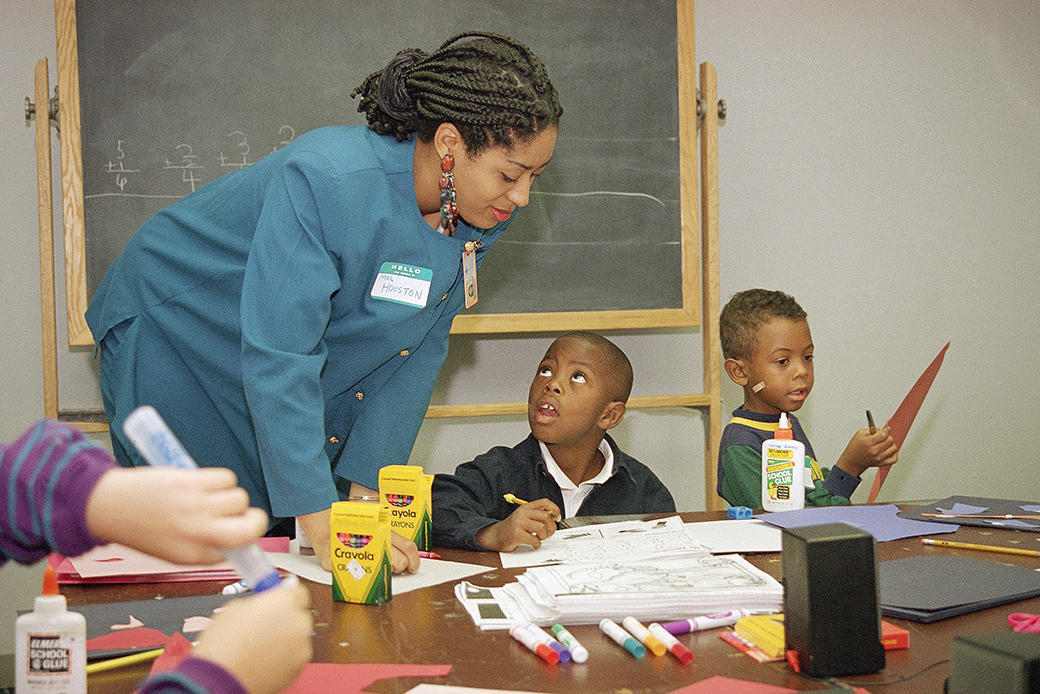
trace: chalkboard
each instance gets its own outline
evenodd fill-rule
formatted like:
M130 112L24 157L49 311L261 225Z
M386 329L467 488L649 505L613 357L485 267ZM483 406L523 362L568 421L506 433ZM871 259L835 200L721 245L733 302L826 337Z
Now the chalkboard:
M129 0L58 0L59 81L62 134L70 343L92 343L81 317L102 276L134 231L147 218L180 197L227 172L255 161L309 130L323 125L365 123L349 93L370 73L382 67L401 48L418 47L431 52L447 37L465 30L489 30L517 37L542 57L561 96L565 112L553 161L532 191L531 202L488 255L480 271L480 302L455 320L456 332L506 332L586 327L598 329L698 324L700 316L697 265L696 164L683 150L696 152L696 127L680 129L682 111L696 108L692 90L682 86L693 78L693 0L602 0L602 4L533 0L411 0L407 1L319 0L240 3L226 0L165 0L159 4Z

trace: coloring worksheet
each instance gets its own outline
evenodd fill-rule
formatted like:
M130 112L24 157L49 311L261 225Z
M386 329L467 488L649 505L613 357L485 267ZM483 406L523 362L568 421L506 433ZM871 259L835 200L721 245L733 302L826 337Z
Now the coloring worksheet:
M708 549L688 534L682 521L677 515L669 518L646 521L628 521L559 529L537 549L523 546L512 552L499 553L503 567L509 568L561 563L602 561L612 559L630 560L634 558L669 555L708 555Z

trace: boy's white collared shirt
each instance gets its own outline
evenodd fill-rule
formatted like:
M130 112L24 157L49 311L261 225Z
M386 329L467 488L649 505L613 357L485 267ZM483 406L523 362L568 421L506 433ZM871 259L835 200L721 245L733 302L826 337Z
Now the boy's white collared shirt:
M612 475L614 458L612 450L608 442L603 438L598 447L605 460L602 470L593 478L576 485L570 480L555 461L544 443L539 441L540 450L549 472L560 486L564 503L563 513L565 518L574 517L584 500L591 492L595 486L605 483Z

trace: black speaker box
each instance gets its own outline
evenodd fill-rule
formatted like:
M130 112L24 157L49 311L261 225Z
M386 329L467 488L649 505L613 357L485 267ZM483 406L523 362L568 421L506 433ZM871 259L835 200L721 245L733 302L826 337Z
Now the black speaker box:
M782 560L786 649L796 651L800 671L815 677L841 676L874 673L885 666L885 656L880 634L880 619L877 545L873 535L844 523L829 524L782 529Z
M956 637L951 648L949 672L946 688L947 694L1040 694L1040 634L1008 632L960 635Z

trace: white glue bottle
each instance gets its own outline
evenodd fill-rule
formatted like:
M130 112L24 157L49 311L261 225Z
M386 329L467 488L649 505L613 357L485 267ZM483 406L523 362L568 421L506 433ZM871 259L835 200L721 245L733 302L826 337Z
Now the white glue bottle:
M762 447L762 507L767 511L780 511L804 508L805 502L804 478L805 474L805 452L804 445L793 438L786 413L781 413L778 427L774 438L764 441Z
M82 614L66 610L66 598L58 592L55 569L49 565L45 569L42 594L35 599L34 611L20 616L16 619L15 640L15 694L86 694L86 621Z

